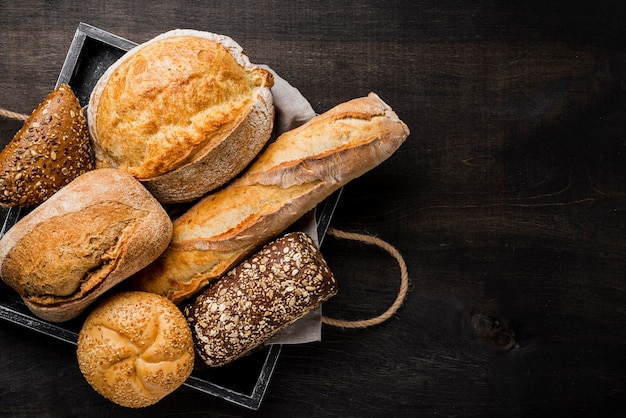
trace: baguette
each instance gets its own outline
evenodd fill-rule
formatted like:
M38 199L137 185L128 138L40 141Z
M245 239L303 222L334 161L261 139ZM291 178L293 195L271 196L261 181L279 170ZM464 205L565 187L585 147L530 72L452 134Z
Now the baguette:
M409 134L409 129L388 106L373 92L366 97L355 99L341 104L321 115L315 117L300 127L285 133L269 146L243 174L224 188L205 197L174 221L173 237L167 249L157 260L127 281L133 289L159 293L178 304L203 288L211 281L218 278L288 227L339 188L383 162L397 150Z

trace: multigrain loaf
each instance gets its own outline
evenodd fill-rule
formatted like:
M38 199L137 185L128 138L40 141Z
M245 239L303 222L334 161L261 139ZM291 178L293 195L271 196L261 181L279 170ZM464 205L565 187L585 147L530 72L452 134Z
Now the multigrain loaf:
M242 175L222 189L205 197L174 221L173 235L169 246L159 258L126 282L132 289L151 291L165 296L177 303L196 293L213 280L218 278L284 230L336 190L384 161L397 150L409 134L409 130L388 105L375 94L343 103L301 126L282 135L264 151Z
M190 330L180 310L170 301L158 295L144 292L122 292L113 295L98 303L94 310L88 315L80 330L77 347L77 357L80 370L90 385L99 393L108 399L122 406L133 408L145 407L156 403L182 385L192 372L194 361L194 347Z
M289 325L315 309L337 292L337 283L322 255L310 237L302 232L291 232L274 240L230 271L223 277L209 285L205 290L184 308L184 314L191 328L196 350L202 360L211 367L223 366L263 343Z
M274 112L271 90L273 79L271 72L251 63L241 46L229 37L208 32L180 29L167 32L133 48L110 67L98 81L91 94L88 111L89 126L98 167L115 167L129 172L144 184L161 203L174 203L191 201L221 186L243 170L265 145L272 132Z
M16 291L35 315L53 322L66 321L77 316L103 293L153 261L166 247L171 237L172 229L171 220L163 208L137 180L129 174L115 169L96 169L78 177L11 227L0 241L0 274L3 280Z
M79 175L95 168L91 152L87 123L79 102L71 88L65 84L61 84L48 95L31 114L10 142L0 153L0 204L11 206L30 207L40 204Z

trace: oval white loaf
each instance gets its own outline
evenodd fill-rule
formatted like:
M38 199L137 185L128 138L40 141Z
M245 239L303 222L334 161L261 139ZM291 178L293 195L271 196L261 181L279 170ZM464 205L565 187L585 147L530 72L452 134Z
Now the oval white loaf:
M397 150L409 134L409 130L388 105L372 93L366 97L355 99L341 104L323 114L315 117L305 124L282 135L264 151L242 175L217 192L207 195L173 222L174 228L172 239L166 251L153 263L135 275L127 282L132 289L149 291L163 295L177 303L199 291L211 281L219 277L288 227L339 188L383 162Z
M271 72L251 63L241 46L227 36L195 30L178 29L164 33L130 50L110 67L97 82L91 95L87 114L96 160L97 167L115 167L129 172L142 182L161 203L173 203L191 201L224 184L244 169L263 147L272 134L274 109L271 91L273 80Z
M53 322L66 321L77 316L103 293L150 263L166 248L172 233L171 220L159 202L130 174L114 169L96 169L78 177L28 214L7 231L0 241L0 274L3 280L21 296L27 306L35 315Z

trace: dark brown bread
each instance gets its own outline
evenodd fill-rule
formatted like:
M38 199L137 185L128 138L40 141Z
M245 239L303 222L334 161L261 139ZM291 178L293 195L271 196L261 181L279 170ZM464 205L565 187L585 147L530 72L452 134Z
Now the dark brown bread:
M207 365L214 367L226 364L259 345L336 294L337 284L328 266L310 237L301 232L294 232L285 235L268 244L258 252L210 286L183 310L191 327L197 352Z
M49 94L46 98L33 112L22 127L0 154L0 204L12 206L30 207L40 204L78 176L95 167L91 153L88 127L78 99L68 85L62 84Z

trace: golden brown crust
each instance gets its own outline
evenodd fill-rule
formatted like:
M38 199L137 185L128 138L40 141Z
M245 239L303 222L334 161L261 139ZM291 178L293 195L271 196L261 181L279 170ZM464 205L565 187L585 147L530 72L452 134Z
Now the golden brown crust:
M151 262L165 249L171 237L172 229L171 221L163 208L137 180L127 173L113 169L96 169L79 177L23 218L8 231L0 241L0 272L4 281L19 293L31 311L42 318L55 322L68 320L78 315L101 294Z
M184 317L175 305L165 298L154 294L142 292L122 292L106 299L99 303L86 319L79 333L77 352L79 368L90 385L99 393L108 399L124 407L137 408L152 405L182 385L192 372L194 361L194 353L192 336Z
M225 183L241 171L258 153L270 137L273 123L274 111L270 89L274 81L269 71L251 64L242 49L231 38L206 32L187 30L178 30L165 33L131 50L107 70L95 86L90 99L89 114L90 128L98 167L116 167L129 172L146 185L161 202L170 203L192 200Z
M235 265L286 228L347 182L380 164L397 150L409 134L408 128L377 95L371 95L342 104L322 115L316 117L303 126L282 135L262 153L242 175L222 189L205 197L175 221L171 243L163 254L153 263L128 280L133 289L150 291L161 294L178 303L200 290L208 283L224 274Z
M15 206L30 207L40 204L79 175L95 168L91 152L89 135L86 121L80 103L69 86L62 83L46 97L33 112L22 127L0 154L0 204Z
M176 203L189 201L226 183L245 168L249 163L261 150L270 136L272 131L273 111L272 96L269 88L262 88L259 93L258 97L248 115L225 140L218 143L203 156L171 172L141 181L144 186L160 201L164 203Z
M221 366L234 360L267 340L292 323L318 307L337 292L337 283L324 259L310 237L301 232L292 232L271 242L210 286L184 308L184 313L191 328L196 350L207 365L214 367Z

